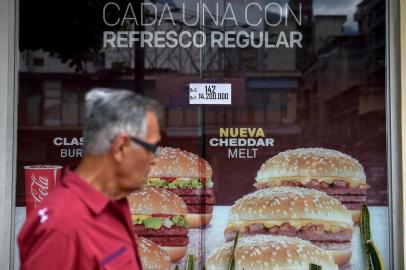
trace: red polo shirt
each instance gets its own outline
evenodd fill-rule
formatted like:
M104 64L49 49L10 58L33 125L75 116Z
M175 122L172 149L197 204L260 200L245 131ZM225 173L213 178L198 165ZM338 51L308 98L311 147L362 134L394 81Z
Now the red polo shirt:
M131 216L126 198L115 201L109 199L70 170L67 170L61 186L57 188L34 210L29 215L20 233L18 240L20 250L21 270L94 270L98 269L117 270L138 270L142 268L137 253L137 248L132 229Z

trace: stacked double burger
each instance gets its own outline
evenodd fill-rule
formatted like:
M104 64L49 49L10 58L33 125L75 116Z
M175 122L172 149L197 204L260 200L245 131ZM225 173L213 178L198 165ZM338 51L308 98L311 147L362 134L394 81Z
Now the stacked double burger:
M284 151L269 159L263 164L257 174L255 187L259 189L281 186L303 187L320 190L340 200L351 212L355 222L359 222L359 215L361 206L366 200L366 193L368 186L366 182L366 177L363 166L355 159L348 155L335 150L320 148L302 148L292 150Z
M176 261L184 257L187 251L187 246L189 242L188 233L188 225L186 219L187 207L180 197L171 192L153 187L145 186L143 190L132 193L127 197L132 215L133 230L136 236L145 238L160 246L164 250L166 251L172 261Z
M239 230L241 237L260 235L269 235L295 237L309 241L314 245L322 249L333 257L335 262L339 265L346 264L352 256L351 246L353 221L350 213L344 205L339 201L323 192L316 190L297 187L276 187L274 188L262 189L244 196L235 202L230 211L227 227L224 232L226 241L230 241L234 240Z
M209 223L212 217L213 205L215 201L214 196L212 176L212 170L208 162L196 155L179 149L167 147L163 147L157 157L155 165L152 167L147 180L147 184L152 186L169 190L182 198L187 206L187 213L186 217L190 228L194 228L206 225Z

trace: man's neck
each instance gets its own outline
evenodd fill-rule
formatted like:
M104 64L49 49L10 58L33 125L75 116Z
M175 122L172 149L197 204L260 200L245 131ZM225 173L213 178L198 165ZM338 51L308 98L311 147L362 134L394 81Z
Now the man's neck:
M111 161L105 156L101 156L87 155L83 157L80 163L75 170L75 173L85 181L107 197L113 200L121 199L127 195L119 193L116 187L116 182L114 179L114 173L111 169Z

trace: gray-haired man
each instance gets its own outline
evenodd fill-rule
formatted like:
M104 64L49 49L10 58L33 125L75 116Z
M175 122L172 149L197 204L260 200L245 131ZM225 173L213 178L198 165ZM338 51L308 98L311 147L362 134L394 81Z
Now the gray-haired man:
M68 168L62 181L62 185L53 191L48 198L41 203L38 208L29 215L18 239L20 249L21 269L39 270L66 269L84 270L107 269L142 269L137 253L137 247L132 231L131 218L126 196L143 185L157 152L160 135L157 117L157 103L128 91L113 91L95 88L86 95L86 115L84 131L85 144L84 149L85 154L78 167L73 170Z

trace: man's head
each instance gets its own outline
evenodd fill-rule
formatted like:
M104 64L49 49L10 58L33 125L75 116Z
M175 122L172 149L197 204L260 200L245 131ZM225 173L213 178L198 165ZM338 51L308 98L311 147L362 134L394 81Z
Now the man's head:
M154 101L129 91L122 90L95 89L87 93L85 102L86 106L86 116L84 130L84 137L85 141L84 148L85 158L90 156L103 158L111 168L104 168L110 170L115 186L118 192L129 193L141 187L145 181L151 165L153 165L155 157L154 149L156 145L160 140L160 134L157 115L159 105Z

